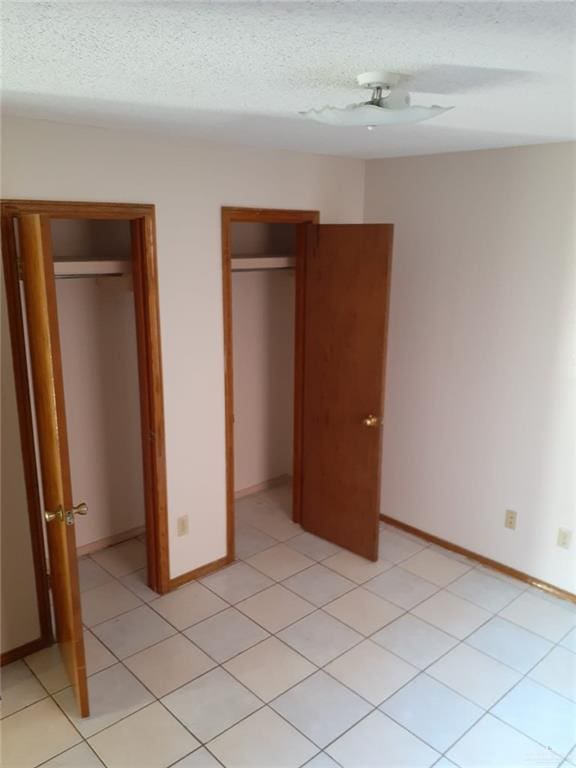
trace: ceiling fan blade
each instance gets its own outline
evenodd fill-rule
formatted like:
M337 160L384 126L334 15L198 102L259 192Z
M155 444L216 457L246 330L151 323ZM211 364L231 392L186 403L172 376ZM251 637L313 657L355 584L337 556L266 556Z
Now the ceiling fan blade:
M537 83L541 77L540 73L520 70L512 70L500 68L479 67L459 65L435 65L427 69L413 72L410 78L408 87L411 92L445 95L466 93L483 89L522 83Z

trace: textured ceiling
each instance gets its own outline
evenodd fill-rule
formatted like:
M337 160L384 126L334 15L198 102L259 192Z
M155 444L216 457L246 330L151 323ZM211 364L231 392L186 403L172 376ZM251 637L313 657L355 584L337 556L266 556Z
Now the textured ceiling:
M42 118L102 126L126 126L228 142L363 157L409 155L576 139L576 77L575 4L571 2L248 2L3 2L3 79L5 112ZM455 109L429 122L411 126L382 127L372 131L315 124L300 117L297 111L329 104L343 106L366 96L355 87L355 74L377 68L413 74L413 103L455 105Z

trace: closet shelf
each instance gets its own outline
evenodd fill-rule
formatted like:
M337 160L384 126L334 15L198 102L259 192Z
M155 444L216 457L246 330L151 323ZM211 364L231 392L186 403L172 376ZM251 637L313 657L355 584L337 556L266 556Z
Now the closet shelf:
M295 257L283 254L281 255L232 255L231 260L231 265L232 271L263 270L288 269L295 267Z
M68 261L54 262L54 271L55 277L96 277L100 276L130 274L131 270L131 262L128 260L99 260L86 261Z

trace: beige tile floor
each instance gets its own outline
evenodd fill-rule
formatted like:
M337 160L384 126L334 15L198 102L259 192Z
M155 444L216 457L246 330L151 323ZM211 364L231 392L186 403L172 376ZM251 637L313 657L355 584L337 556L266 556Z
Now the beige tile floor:
M92 715L79 720L56 649L47 649L2 669L2 764L8 768L169 768L290 768L305 765L309 768L549 768L576 766L576 607L382 524L379 562L371 564L301 530L289 518L290 489L282 487L241 499L237 505L237 563L161 598L146 587L144 545L136 539L82 559L80 569Z

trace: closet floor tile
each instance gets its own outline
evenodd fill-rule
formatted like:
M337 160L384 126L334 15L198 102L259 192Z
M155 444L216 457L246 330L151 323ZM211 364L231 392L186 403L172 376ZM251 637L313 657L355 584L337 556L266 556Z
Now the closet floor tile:
M247 504L239 513L239 520L244 524L248 524L258 529L278 541L285 541L294 537L302 532L300 526L293 522L287 514L281 510L273 507L267 500L263 499L253 502L249 505L246 499L241 499Z
M273 516L267 515L263 515L255 522L255 526L268 535L280 542L285 542L302 532L300 526L281 515Z
M292 521L293 498L292 481L288 480L287 482L280 483L277 485L259 492L259 496L274 509L282 513L288 520Z
M100 566L89 556L79 558L78 562L80 589L81 592L95 588L113 580L112 574Z
M143 568L146 564L147 555L146 550L146 545L142 542L134 538L124 542L93 553L90 558L114 576L119 577Z
M245 523L236 525L235 532L235 553L237 559L245 559L266 549L277 544L277 540L248 524Z

